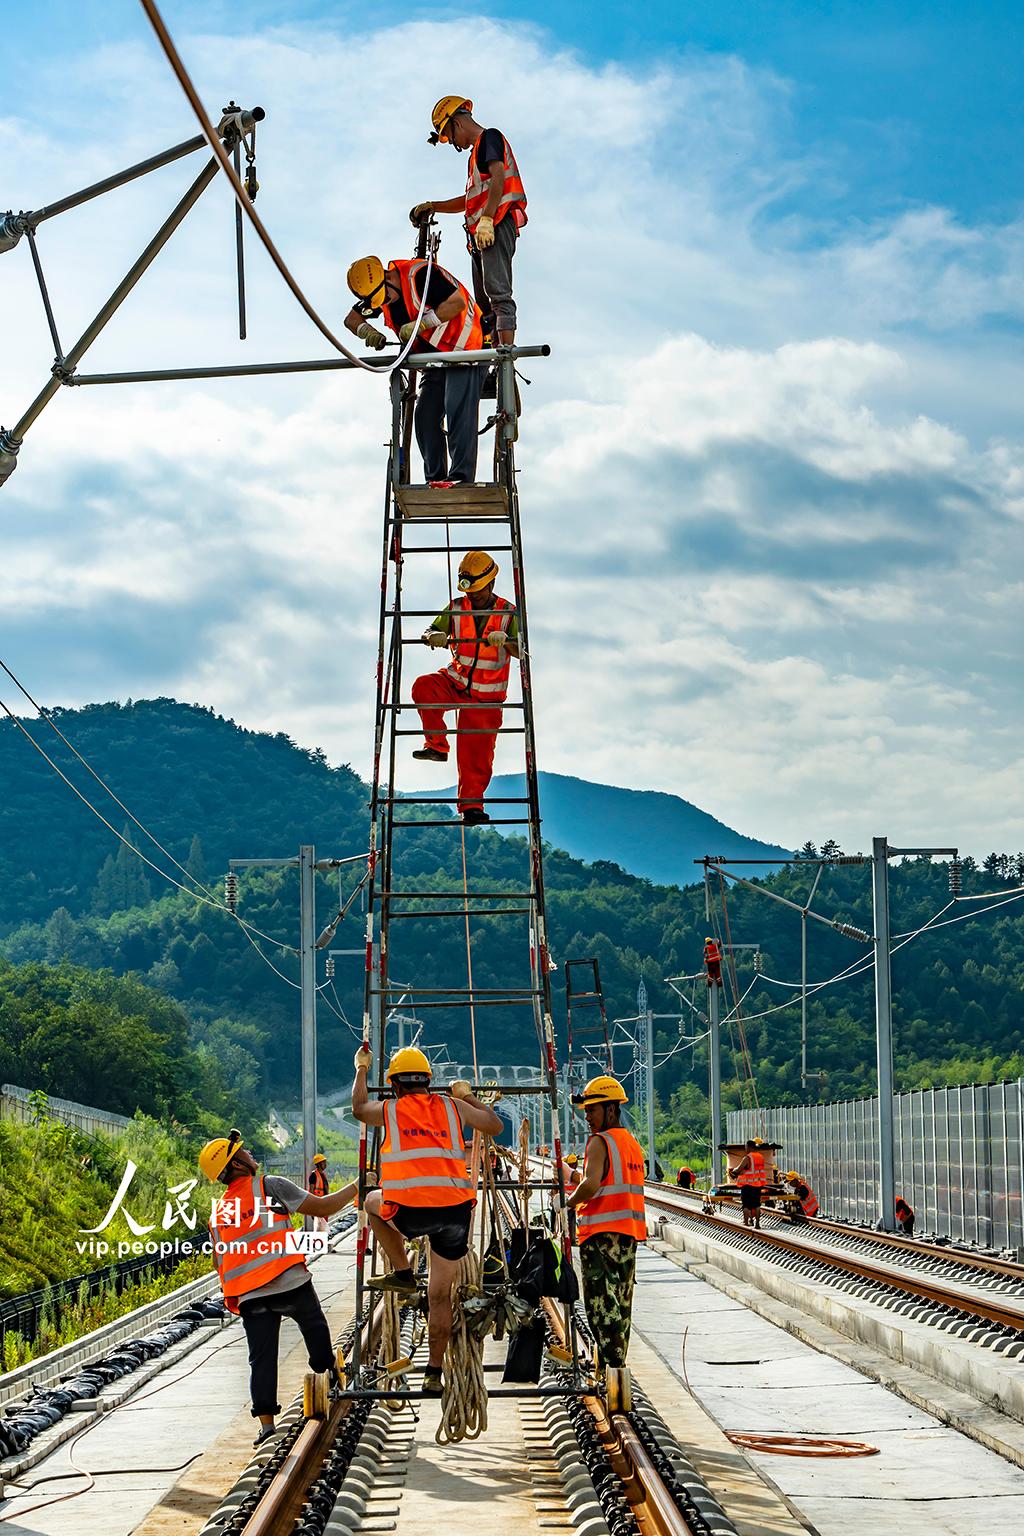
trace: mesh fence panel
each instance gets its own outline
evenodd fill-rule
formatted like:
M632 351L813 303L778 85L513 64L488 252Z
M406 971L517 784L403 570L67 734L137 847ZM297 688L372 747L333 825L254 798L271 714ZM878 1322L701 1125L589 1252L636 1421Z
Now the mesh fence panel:
M896 1191L907 1199L916 1214L916 1231L997 1247L1024 1248L1024 1078L1001 1083L920 1090L894 1096L894 1151ZM823 1215L873 1225L879 1218L879 1160L877 1140L877 1098L732 1112L726 1117L730 1142L756 1135L783 1145L777 1159L782 1169L795 1168L815 1188Z

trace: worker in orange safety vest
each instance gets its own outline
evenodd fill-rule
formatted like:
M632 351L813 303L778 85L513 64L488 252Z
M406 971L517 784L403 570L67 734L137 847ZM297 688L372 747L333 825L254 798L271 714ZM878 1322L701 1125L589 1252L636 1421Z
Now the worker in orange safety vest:
M352 1092L352 1113L362 1124L384 1128L380 1168L380 1188L369 1192L364 1203L369 1223L393 1270L368 1282L373 1288L396 1293L400 1299L416 1299L418 1290L404 1238L427 1237L430 1247L428 1291L428 1363L423 1382L424 1395L434 1397L442 1395L442 1363L452 1328L451 1292L460 1262L468 1250L472 1211L477 1196L469 1177L463 1126L493 1137L502 1131L501 1117L473 1095L468 1082L453 1082L447 1094L431 1092L432 1069L425 1053L414 1047L403 1047L392 1057L385 1077L396 1097L385 1100L370 1100L366 1075L373 1058L365 1045L355 1055L356 1074Z
M425 746L412 752L415 759L443 763L449 759L449 742L444 720L446 710L456 709L456 751L458 771L458 809L466 825L485 823L490 820L482 801L492 775L497 731L500 727L511 667L510 657L519 655L518 621L514 605L493 593L498 566L486 551L474 550L463 556L458 575L459 596L440 613L421 637L430 648L450 647L453 659L441 671L422 675L411 684L412 701L418 706L425 734Z
M355 261L348 270L347 283L357 301L345 319L345 327L376 351L386 346L386 336L369 322L378 314L404 346L411 341L413 353L455 353L479 350L482 344L481 312L464 285L436 263L430 271L425 259L392 260L386 268L377 256L368 256ZM446 489L455 484L476 480L479 404L483 365L419 368L415 419L416 440L423 456L425 480L434 488Z
M233 1128L227 1136L209 1140L199 1155L199 1167L208 1179L226 1186L223 1196L212 1205L210 1225L214 1259L227 1308L241 1317L249 1350L251 1413L262 1423L256 1446L275 1433L275 1415L282 1410L277 1400L278 1346L281 1318L290 1317L297 1323L307 1348L310 1368L317 1372L335 1372L335 1359L328 1325L303 1255L293 1237L290 1216L294 1213L325 1219L341 1210L355 1198L356 1186L353 1182L331 1195L315 1195L281 1176L260 1176L258 1162L244 1146L240 1132Z
M585 1150L583 1177L567 1200L568 1211L576 1211L584 1298L587 1317L596 1342L599 1367L624 1367L630 1334L637 1247L647 1236L644 1196L644 1154L639 1142L621 1122L621 1106L629 1101L621 1082L604 1074L589 1081L580 1095L573 1095L573 1103L583 1108L590 1133Z
M743 1219L744 1225L760 1229L761 1196L763 1188L770 1181L766 1157L758 1149L758 1142L754 1139L747 1139L745 1146L745 1154L738 1164L729 1168L729 1175L740 1188Z
M678 1170L676 1182L678 1187L686 1189L692 1189L695 1185L695 1175L692 1169L683 1164Z
M722 953L720 945L712 937L706 937L704 947L704 956L708 986L721 985L722 979L721 975Z
M817 1214L819 1207L819 1203L813 1189L800 1176L795 1170L787 1172L786 1179L800 1203L800 1208L804 1217L810 1218Z
M897 1227L902 1234L909 1236L913 1236L915 1220L915 1215L913 1210L901 1195L895 1202L895 1213Z
M469 249L472 257L474 291L483 314L485 343L513 344L518 316L512 290L512 264L520 231L528 221L526 193L516 159L504 135L495 128L486 129L472 118L473 101L456 94L441 98L433 108L431 143L450 143L458 152L469 151L465 193L446 200L419 203L409 212L414 225L427 213L463 213Z

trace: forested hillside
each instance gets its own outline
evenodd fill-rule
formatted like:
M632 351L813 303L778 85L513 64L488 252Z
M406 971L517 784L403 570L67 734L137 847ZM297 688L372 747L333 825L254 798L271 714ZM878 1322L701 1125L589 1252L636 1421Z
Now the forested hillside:
M0 777L8 790L0 810L0 951L11 960L131 972L179 1005L179 1046L249 1101L295 1090L298 1072L298 994L266 964L227 913L181 893L147 870L80 804L8 722L0 728ZM352 771L277 736L245 731L203 709L160 700L57 712L57 722L135 814L218 898L228 857L293 854L301 841L315 842L321 854L353 854L366 846L366 787ZM893 956L898 1086L983 1079L1020 1070L1024 1019L1024 903L924 933ZM557 960L597 954L612 1015L632 1015L641 971L657 1012L676 1006L663 978L699 969L706 926L703 889L653 885L606 861L587 864L551 849L545 865L553 953ZM734 890L728 901L732 940L761 945L765 969L742 1002L747 1038L761 1102L799 1101L799 918L754 890ZM873 1087L873 1000L870 970L814 994L809 1003L810 1066L826 1072L826 1097L865 1092ZM334 989L325 991L320 1010L320 1074L323 1088L346 1079L362 1011L360 961L339 956ZM460 932L422 922L404 924L391 975L422 987L460 985L465 961ZM456 888L458 835L455 829L415 827L402 834L397 866L406 890ZM239 911L256 927L288 946L297 938L297 883L291 871L264 871L243 877ZM891 869L894 930L908 933L948 902L946 867L921 861ZM865 868L839 866L825 872L814 908L871 930L870 878ZM471 843L472 874L493 890L515 890L524 875L524 843L479 830ZM477 986L507 985L509 953L526 960L523 945L495 922L474 924L473 963ZM481 1054L510 1061L534 1059L533 1026L525 1012L480 1020ZM810 936L811 979L824 980L869 953L866 947L813 924ZM661 1100L690 1082L688 1113L697 1114L707 1064L700 1046L679 1049L658 1073ZM39 721L32 733L119 828L126 818ZM1005 890L1016 877L1013 861L965 871L964 893ZM433 1039L445 1038L456 1059L468 1049L466 1019L438 1012L424 1014ZM798 864L770 878L772 888L799 903L807 896L810 872ZM264 953L290 980L297 976L295 955L259 940ZM358 948L363 926L356 910L337 932L336 947ZM338 886L322 876L317 901L323 922L337 909ZM660 1020L657 1044L665 1052L679 1039L678 1024ZM741 991L754 980L749 955L739 973ZM705 1005L699 982L691 999L698 1011ZM181 878L150 845L153 861ZM333 1002L352 1022L352 1030L330 1009ZM687 1032L696 1017L682 1004Z

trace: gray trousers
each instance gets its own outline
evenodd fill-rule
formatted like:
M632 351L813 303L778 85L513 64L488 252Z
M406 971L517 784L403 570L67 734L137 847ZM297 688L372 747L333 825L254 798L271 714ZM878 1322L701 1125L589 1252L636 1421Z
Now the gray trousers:
M472 268L474 296L483 314L483 331L485 337L492 336L496 342L498 331L515 331L517 312L512 293L512 263L518 239L518 229L511 211L495 227L495 240L493 245L481 252L474 249L472 255Z
M481 368L480 364L421 369L415 416L415 433L424 462L426 481L450 480L473 483L476 476Z

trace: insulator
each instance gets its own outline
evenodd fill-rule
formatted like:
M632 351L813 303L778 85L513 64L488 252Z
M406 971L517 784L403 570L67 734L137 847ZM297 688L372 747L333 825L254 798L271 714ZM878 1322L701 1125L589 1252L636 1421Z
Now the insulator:
M328 956L326 960L325 972L327 980L333 980L335 972L335 962L334 957Z
M949 890L950 895L956 897L960 895L962 890L962 864L959 857L955 857L950 861L948 870Z
M225 875L224 888L225 903L229 911L233 914L237 912L238 890L238 876L232 872Z
M854 926L840 922L837 920L832 923L833 928L839 933L849 938L860 942L867 943L871 943L871 936L866 932Z
M754 970L756 974L762 974L764 965L763 956L761 950L756 950L754 956Z

